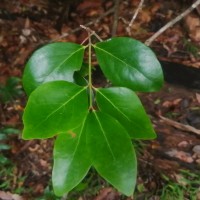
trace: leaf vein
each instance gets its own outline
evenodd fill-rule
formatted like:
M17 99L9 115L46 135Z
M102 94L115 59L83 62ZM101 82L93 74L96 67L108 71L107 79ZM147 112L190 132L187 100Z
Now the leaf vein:
M71 97L71 98L56 109L49 114L46 118L37 125L32 128L32 129L36 129L38 127L47 120L55 113L60 109L66 105L77 96L85 90L85 86L84 88Z
M49 76L56 70L60 68L63 64L75 54L81 50L85 48L82 47L72 53L65 59L63 60L65 61L63 61L56 67L50 72L46 75L43 76L46 77L43 81L44 82L48 77ZM41 78L43 77L38 77Z
M97 91L111 104L120 114L122 114L130 123L131 121L132 120L128 118L116 105L111 101L109 101L111 100L107 98L104 94L100 92L100 90Z
M119 58L107 51L103 49L98 47L99 46L95 46L95 48L99 49L99 50L104 52L105 53L106 53L112 57L116 59L127 66L128 67L132 69L133 69L138 72L149 80L152 80L149 78L145 75L143 75L145 74L141 72L136 68L132 67L131 65L127 63L123 60Z
M95 116L101 130L106 142L109 149L114 160L116 160L116 159L113 152L111 147L109 143L104 130L101 124L101 122L100 122L98 117L94 111Z

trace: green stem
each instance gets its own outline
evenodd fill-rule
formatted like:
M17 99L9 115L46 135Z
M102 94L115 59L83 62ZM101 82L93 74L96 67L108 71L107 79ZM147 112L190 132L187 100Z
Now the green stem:
M91 47L92 49L91 35L89 32L90 36L89 34L89 39L88 52L89 50L88 54L89 53L88 57L88 61L89 69L88 68L89 72L88 74L89 76L88 82L89 92L89 109L91 109L92 111L93 107L93 91L92 87L93 89L92 82L92 62L91 58L92 60L92 56L91 53L92 55Z

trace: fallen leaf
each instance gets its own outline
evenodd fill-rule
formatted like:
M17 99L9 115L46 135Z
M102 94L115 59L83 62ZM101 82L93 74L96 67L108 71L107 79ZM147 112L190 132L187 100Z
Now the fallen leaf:
M188 30L188 33L191 39L196 42L200 42L200 21L199 16L193 14L189 14L191 15L186 16L185 21L185 25Z
M196 98L198 102L199 104L200 102L200 94L198 93L196 93Z
M184 148L189 146L189 143L186 141L180 141L182 142L178 143L178 147L180 147Z
M186 152L182 151L178 151L175 149L173 149L165 153L171 157L174 157L179 159L185 162L190 163L194 162L194 160L190 154Z
M197 145L193 147L192 151L197 154L200 155L200 145Z
M3 200L22 200L24 199L20 196L16 194L13 194L9 192L0 191L0 199Z
M114 200L118 199L119 195L119 193L118 193L112 188L105 188L101 190L99 194L94 200Z

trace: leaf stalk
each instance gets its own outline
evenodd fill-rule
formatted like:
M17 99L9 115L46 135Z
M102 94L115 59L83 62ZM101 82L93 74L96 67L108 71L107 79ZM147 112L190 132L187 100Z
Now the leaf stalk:
M88 79L89 95L89 109L92 110L93 110L93 92L92 77L92 48L91 50L92 46L91 37L92 36L91 32L88 32L89 37L88 40L89 41L88 48L88 66L89 64L88 71L89 69L88 73L88 77L89 75Z

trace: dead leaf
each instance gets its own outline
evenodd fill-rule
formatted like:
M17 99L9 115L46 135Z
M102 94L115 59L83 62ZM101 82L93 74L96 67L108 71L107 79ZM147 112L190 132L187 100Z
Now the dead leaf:
M118 193L112 188L105 188L101 190L99 194L94 200L114 200L118 199L119 195L119 193Z
M24 199L20 196L16 194L13 194L9 192L0 191L0 200L22 200Z
M189 146L189 143L186 141L181 141L180 144L179 142L177 146L180 147L185 148Z
M196 98L198 102L199 104L200 102L200 94L198 93L196 93Z
M180 185L185 186L187 185L187 181L184 179L183 175L179 174L174 174L174 175L176 179L176 180Z
M199 17L193 14L189 14L191 15L187 15L185 19L185 25L189 32L191 32L191 31L196 29L196 27L200 26L200 21Z
M191 31L189 35L192 40L196 42L200 42L200 26L197 27L193 30Z
M162 105L164 107L168 108L172 106L174 104L172 102L167 100L168 101L164 101Z
M193 15L195 14L192 14L188 15L185 19L185 25L188 30L188 33L191 39L196 42L200 42L200 21L199 16Z
M185 162L190 163L194 162L194 160L190 154L186 152L182 151L177 151L176 149L172 149L172 150L166 152L166 154L170 156L170 157L174 157L179 159Z
M85 1L82 3L78 5L77 10L79 11L83 11L84 9L84 11L88 9L95 8L99 8L101 5L101 1L98 1L88 0L86 1Z
M193 147L192 151L197 154L200 155L200 145L197 145Z

